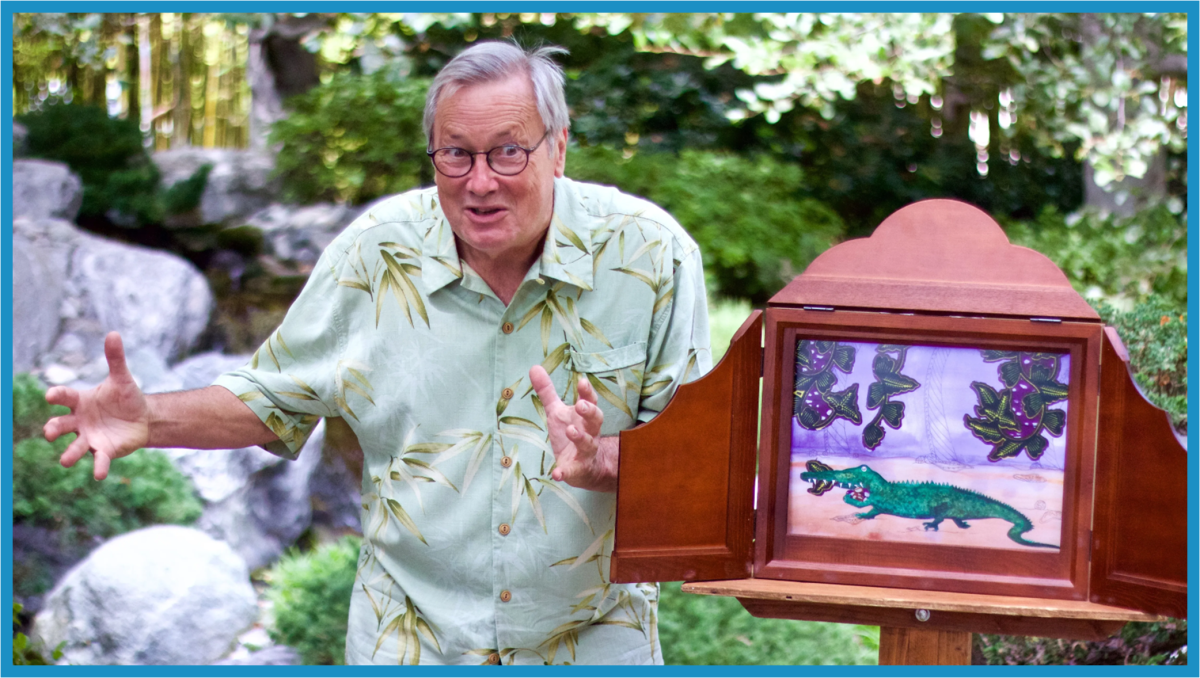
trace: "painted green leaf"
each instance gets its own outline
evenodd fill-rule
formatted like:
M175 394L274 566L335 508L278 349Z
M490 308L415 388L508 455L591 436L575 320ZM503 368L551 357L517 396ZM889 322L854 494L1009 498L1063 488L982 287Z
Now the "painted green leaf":
M884 431L877 423L873 422L863 428L862 439L863 445L869 449L875 450L880 445L884 438Z
M1057 437L1061 435L1064 429L1066 421L1066 413L1061 410L1047 410L1043 416L1042 423L1046 430L1052 435Z
M999 369L999 374L1002 381L1007 387L1011 388L1015 386L1021 377L1021 368L1019 362L1013 361L1001 365Z
M1031 460L1037 460L1042 456L1049 444L1049 443L1042 435L1035 435L1026 440L1025 445L1025 451Z
M881 419L894 429L900 429L905 411L905 403L901 402L887 402L881 410Z
M996 446L987 458L992 461L1018 456L1025 446L1025 441L1016 441L1010 440Z
M997 426L985 420L972 418L968 415L964 415L964 424L975 435L984 441L993 444L998 443L1006 439L1004 435Z

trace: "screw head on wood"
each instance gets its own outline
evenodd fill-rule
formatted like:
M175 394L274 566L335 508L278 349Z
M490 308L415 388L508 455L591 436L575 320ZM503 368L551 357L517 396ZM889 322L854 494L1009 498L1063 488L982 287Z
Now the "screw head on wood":
M921 622L927 622L930 618L930 612L925 609L919 609L915 611L915 616L917 620Z

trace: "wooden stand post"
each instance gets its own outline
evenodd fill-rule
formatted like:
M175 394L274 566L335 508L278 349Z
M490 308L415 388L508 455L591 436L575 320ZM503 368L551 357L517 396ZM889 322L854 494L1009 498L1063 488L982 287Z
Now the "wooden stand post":
M1164 621L1166 617L1082 601L806 583L776 580L745 579L725 581L684 583L683 592L734 597L755 617L872 625L881 626L879 658L880 665L970 665L972 633L982 633L1099 640L1118 632L1129 621Z
M972 633L963 631L942 631L901 628L884 626L880 628L879 665L969 665L971 660Z

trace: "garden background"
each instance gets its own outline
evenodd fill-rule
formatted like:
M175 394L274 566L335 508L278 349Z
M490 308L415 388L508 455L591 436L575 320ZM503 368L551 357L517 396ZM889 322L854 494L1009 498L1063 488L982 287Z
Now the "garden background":
M433 182L420 122L425 89L445 61L474 41L497 38L562 45L572 126L566 175L616 186L665 206L696 239L705 257L716 358L742 320L830 245L870 233L888 214L918 199L949 197L973 203L998 219L1013 242L1039 250L1058 263L1076 288L1122 333L1142 388L1186 433L1187 171L1186 14L111 14L14 14L12 95L20 156L64 163L82 184L76 226L106 239L170 251L203 273L215 301L204 331L168 364L205 350L235 356L251 352L269 335L307 276L304 258L286 257L261 217L210 217L204 202L215 163L170 170L164 159L185 149L234 149L269 159L273 206L291 214L316 204L345 220L377 198ZM90 469L56 469L52 446L36 437L50 410L37 400L56 375L47 361L34 360L14 381L14 521L79 547L154 523L193 523L206 505L187 478L158 455L122 460L126 475L150 478L152 487L135 494L85 482ZM667 664L874 663L878 629L751 618L734 601L682 595L678 584L664 584L659 629ZM341 662L346 609L355 561L354 535L313 525L303 531L283 558L253 569L253 579L273 611L262 624L273 642L293 647L305 663ZM976 635L976 663L1186 663L1186 623L1133 624L1102 644ZM14 568L15 603L37 606L53 584L35 559ZM52 648L26 649L31 610L14 608L15 661L51 660Z

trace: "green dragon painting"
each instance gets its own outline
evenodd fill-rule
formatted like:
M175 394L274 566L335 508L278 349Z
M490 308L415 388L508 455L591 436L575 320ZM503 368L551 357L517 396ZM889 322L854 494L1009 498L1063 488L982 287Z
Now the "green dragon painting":
M1031 541L1022 536L1034 528L1029 519L1011 506L977 492L935 482L888 481L867 465L843 469L835 469L816 460L806 461L806 471L801 473L801 480L812 483L809 493L820 496L836 486L847 490L843 501L855 507L871 507L868 511L856 514L861 519L872 519L882 514L914 519L928 519L924 524L926 530L936 531L943 521L950 520L959 528L966 529L970 527L968 520L999 519L1013 523L1007 534L1012 541L1023 546L1051 548L1060 548L1055 545Z

